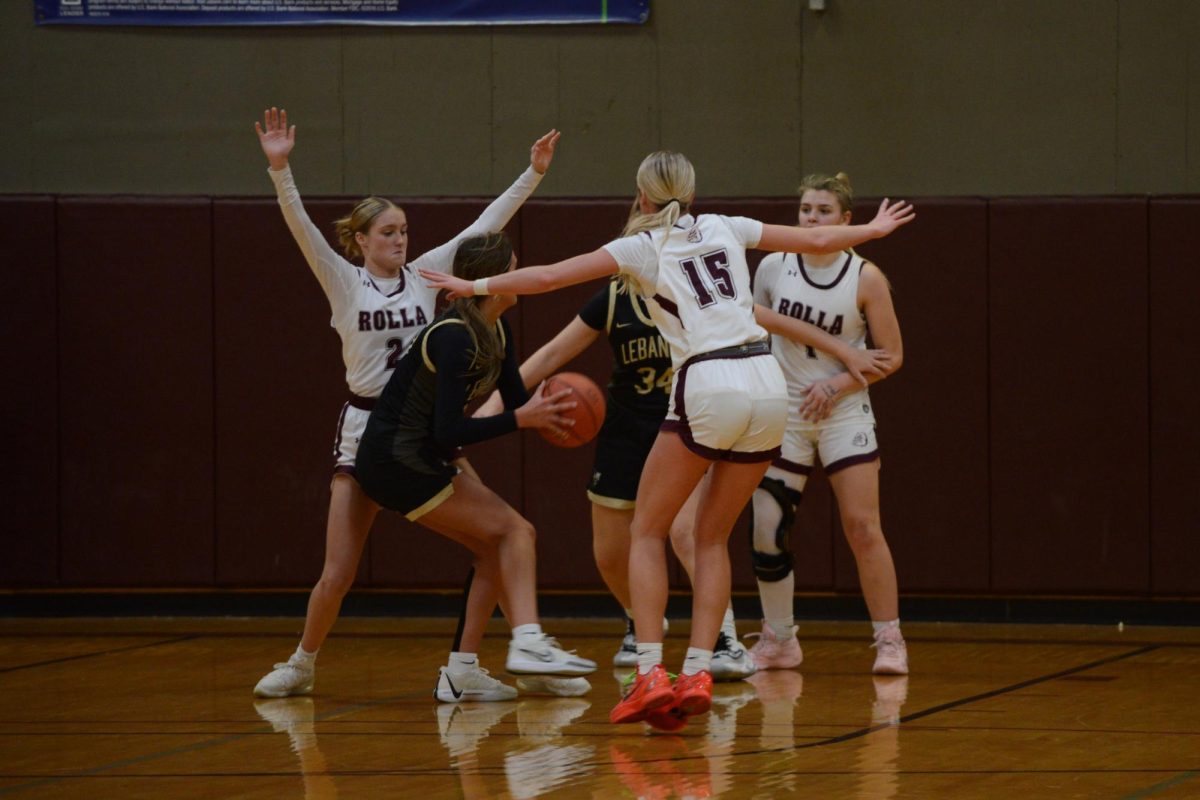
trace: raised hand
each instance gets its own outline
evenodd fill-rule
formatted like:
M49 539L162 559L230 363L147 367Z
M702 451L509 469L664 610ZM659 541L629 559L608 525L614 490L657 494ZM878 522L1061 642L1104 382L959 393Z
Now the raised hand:
M536 141L531 148L530 155L530 163L536 172L543 174L547 171L553 158L556 146L561 134L558 130L553 129Z
M255 122L255 129L263 151L267 158L272 169L281 170L287 167L289 155L295 144L295 125L288 127L286 111L273 107L264 111L263 123Z
M877 230L880 236L888 235L899 227L910 222L915 219L915 210L910 203L903 201L891 202L888 198L884 198L876 215L869 225Z
M472 282L445 273L424 269L419 269L420 276L431 286L437 289L448 291L447 298L451 300L474 296L474 287Z

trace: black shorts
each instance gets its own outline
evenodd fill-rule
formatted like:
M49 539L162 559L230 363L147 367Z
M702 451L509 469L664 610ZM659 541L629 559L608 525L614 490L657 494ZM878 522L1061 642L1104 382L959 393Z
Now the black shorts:
M663 421L663 416L649 416L632 412L619 405L609 402L605 420L598 435L593 473L588 490L588 498L599 505L615 508L633 508L643 467Z
M403 514L410 520L415 520L437 507L453 493L452 479L458 474L458 469L439 456L423 454L419 461L420 469L398 461L389 454L380 450L372 439L364 437L359 446L355 468L355 477L366 494L382 507Z

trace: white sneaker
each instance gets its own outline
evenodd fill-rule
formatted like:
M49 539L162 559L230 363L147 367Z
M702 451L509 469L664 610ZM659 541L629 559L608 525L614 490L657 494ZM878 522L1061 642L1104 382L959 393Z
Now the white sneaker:
M613 658L613 667L629 667L636 666L637 662L637 645L633 622L632 620L627 618L627 629L620 647Z
M490 702L512 700L517 697L517 690L491 677L486 669L476 666L464 672L451 674L446 667L441 667L434 697L439 701L445 703L474 702Z
M253 692L255 696L267 698L279 698L297 695L307 695L313 691L315 680L315 668L311 661L307 665L293 657L289 661L275 664L273 670L262 678L255 687Z
M898 627L890 627L880 630L875 636L875 640L872 646L878 651L872 672L876 674L884 674L901 675L908 674L908 664L905 641Z
M522 695L547 695L561 697L577 697L588 693L592 688L590 682L584 677L560 677L545 675L531 675L517 678L516 685Z
M507 672L517 674L582 675L593 673L597 667L596 662L576 656L574 651L564 651L554 638L543 634L539 639L524 637L520 640L514 639L510 641L506 665Z
M748 638L759 636L759 640L751 647L750 652L758 670L781 669L791 669L800 665L804 657L796 635L799 626L792 625L790 637L778 638L768 623L764 620L761 634L748 634Z
M750 653L737 641L736 637L732 638L724 631L720 631L713 652L710 671L715 681L732 681L741 680L755 674L757 668Z

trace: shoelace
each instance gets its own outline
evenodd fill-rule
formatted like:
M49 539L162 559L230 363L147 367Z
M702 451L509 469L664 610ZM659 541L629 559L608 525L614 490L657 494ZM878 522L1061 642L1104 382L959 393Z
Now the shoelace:
M719 652L727 652L735 658L740 658L745 651L739 644L733 644L727 634L722 630L718 635L716 646L714 649L714 655Z
M563 648L555 637L547 635L543 635L542 642L548 645L549 647L554 648L571 655L577 654L576 649L566 650Z
M285 668L289 668L299 672L307 671L302 667L295 664L289 661L290 662L281 662L274 665L273 669L277 670Z
M631 687L635 681L639 671L635 669L623 678L621 682L621 687L623 690ZM670 672L666 672L672 684L678 678L678 674Z
M877 652L884 653L894 656L898 656L900 651L900 643L892 638L884 638L876 638L871 647L877 649Z

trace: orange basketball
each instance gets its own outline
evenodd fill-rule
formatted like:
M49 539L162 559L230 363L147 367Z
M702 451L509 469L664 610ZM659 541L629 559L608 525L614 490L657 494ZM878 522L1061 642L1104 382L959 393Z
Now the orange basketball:
M544 391L548 396L568 388L573 392L566 399L574 401L578 404L563 414L574 420L574 424L568 431L565 437L561 437L548 429L538 429L540 434L552 445L568 448L579 447L591 441L600 429L605 417L606 405L603 392L595 382L583 374L572 372L563 372L552 376L546 380Z

